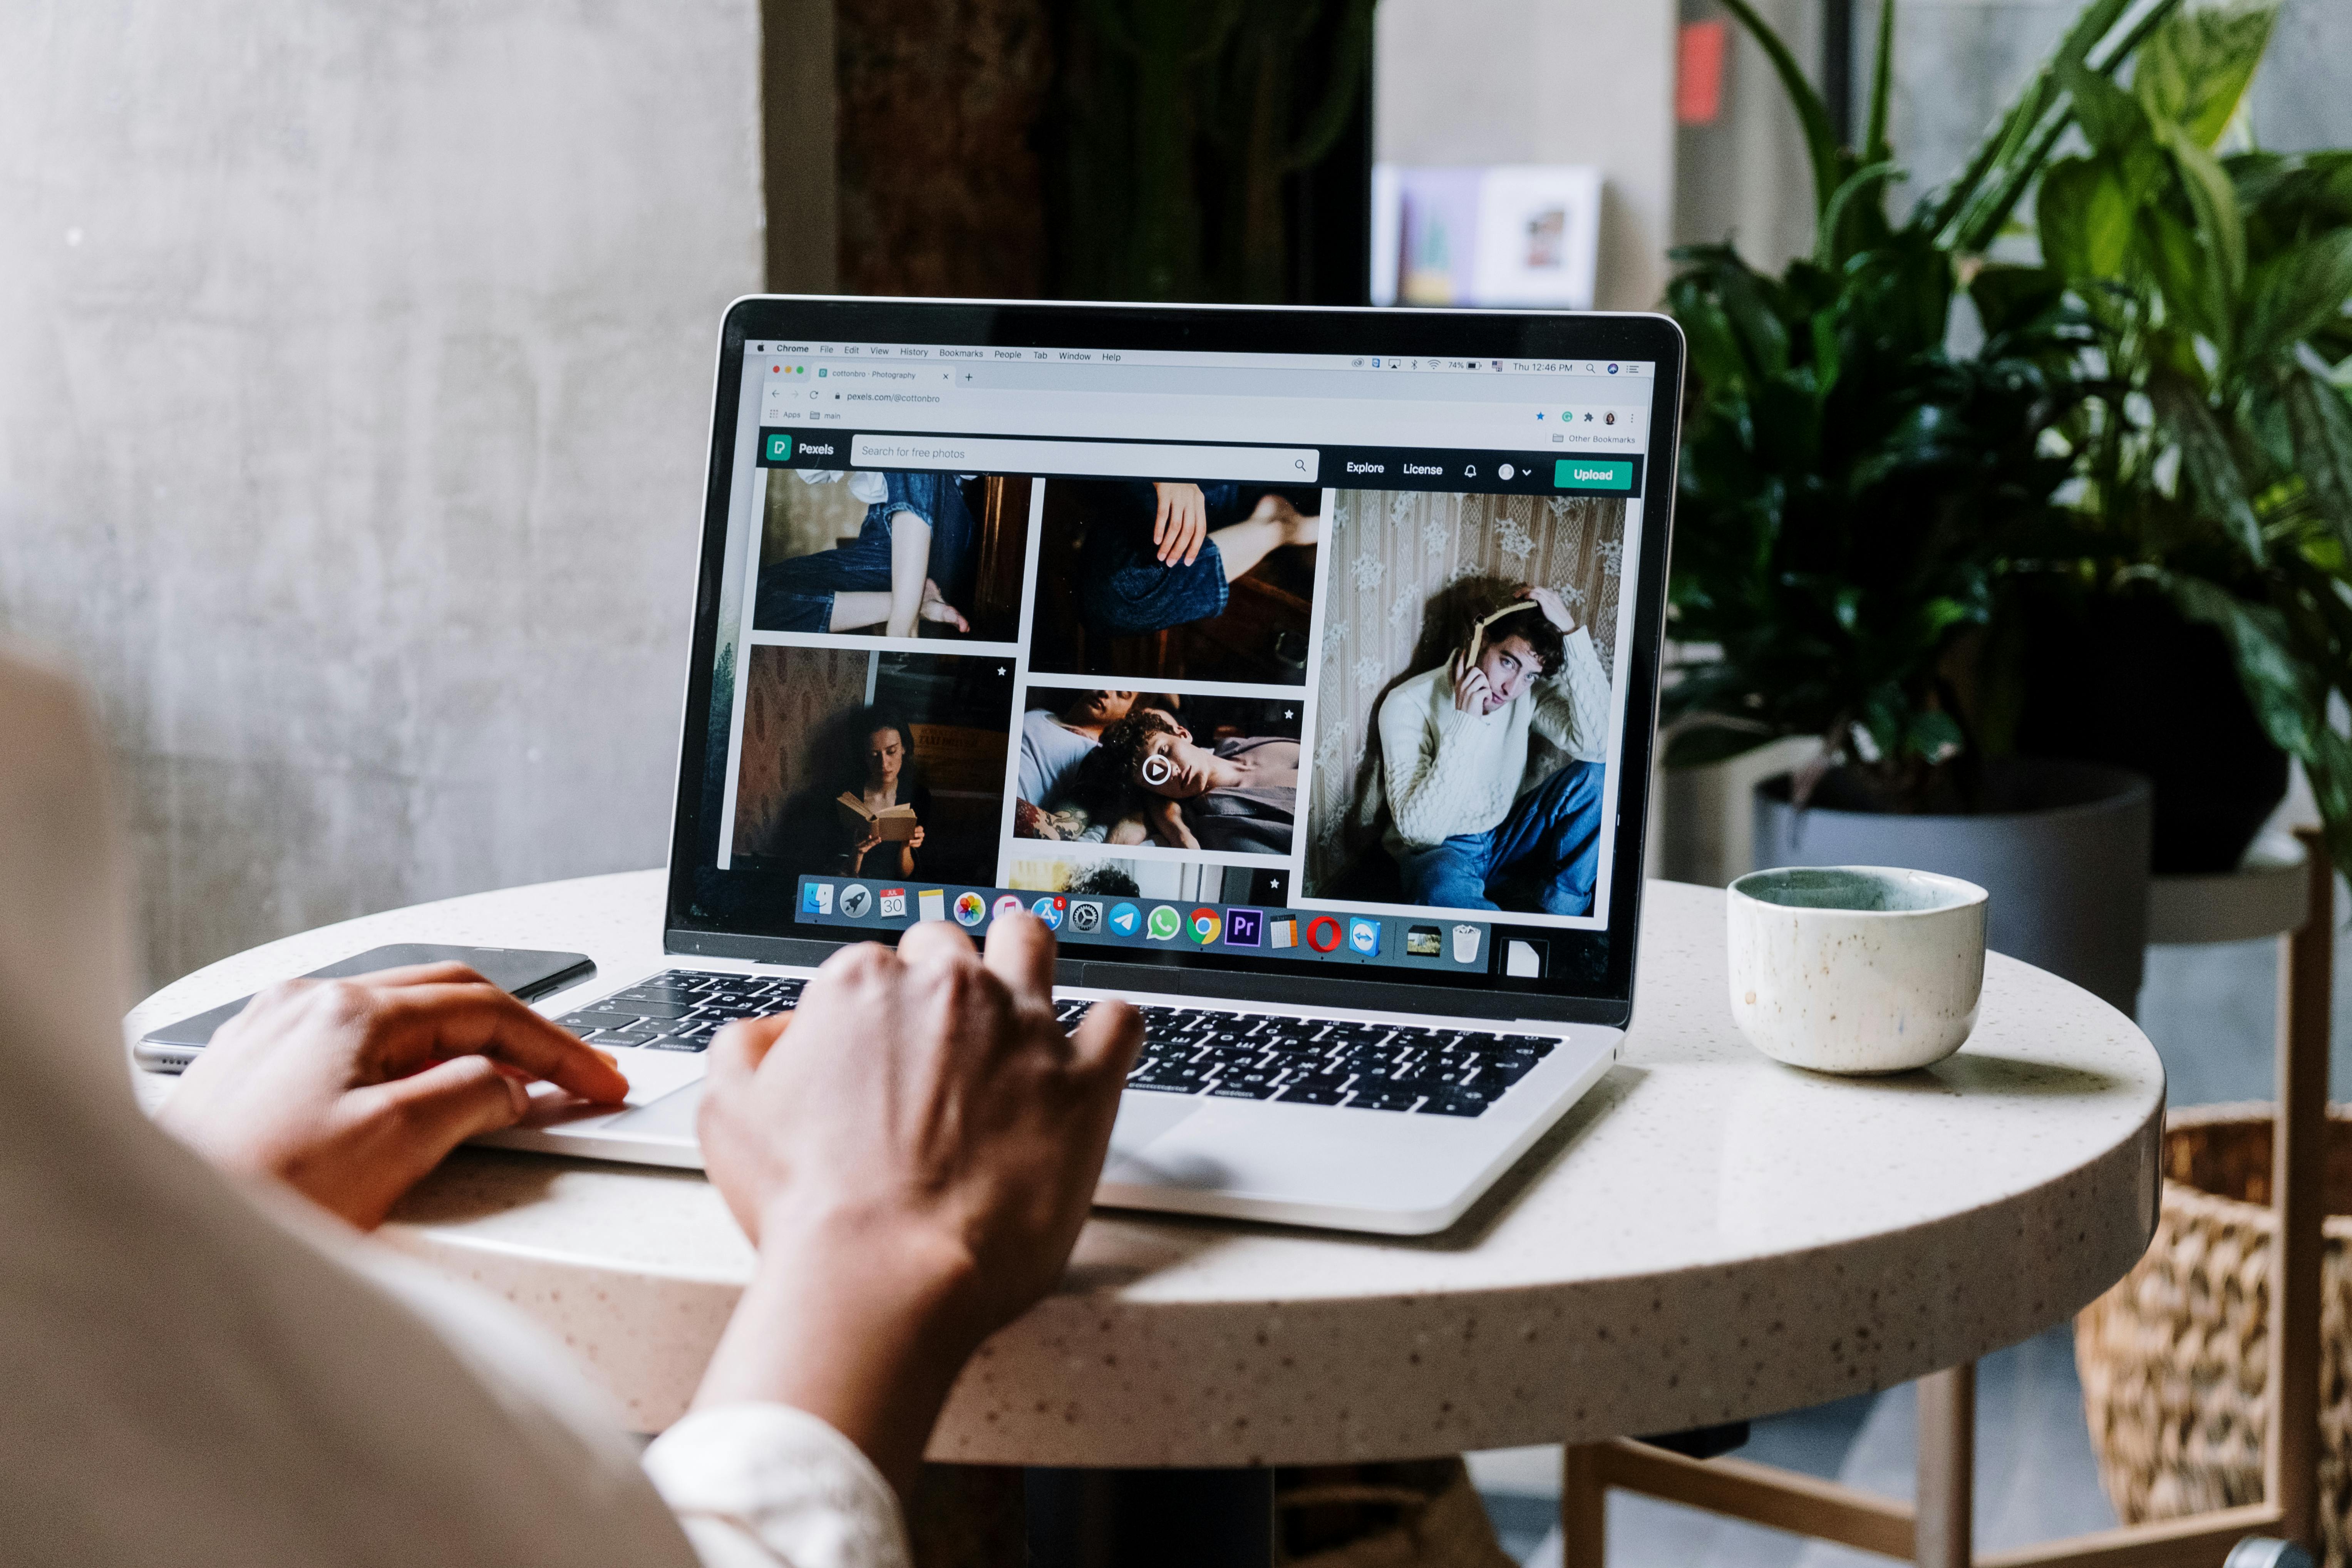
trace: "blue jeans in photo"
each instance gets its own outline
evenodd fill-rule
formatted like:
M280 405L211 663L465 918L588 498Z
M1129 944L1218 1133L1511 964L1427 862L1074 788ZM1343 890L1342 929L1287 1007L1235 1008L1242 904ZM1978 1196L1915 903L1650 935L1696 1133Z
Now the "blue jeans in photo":
M857 537L849 543L768 564L760 573L754 609L755 629L807 632L830 631L836 593L891 591L892 520L908 512L932 529L926 573L950 605L967 605L976 565L976 527L954 474L887 473L886 499L869 506Z
M1231 595L1222 556L1214 542L1205 542L1192 563L1163 564L1157 557L1150 535L1159 500L1151 484L1122 486L1127 504L1120 516L1090 519L1079 572L1081 617L1088 630L1103 636L1132 636L1159 631L1215 616L1224 611ZM1213 530L1244 518L1239 484L1202 486L1207 526Z
M1482 833L1455 835L1424 849L1409 849L1397 857L1408 902L1441 908L1497 910L1487 890L1516 870L1539 879L1541 910L1555 916L1585 916L1591 911L1601 825L1602 767L1572 760L1516 801L1501 823Z

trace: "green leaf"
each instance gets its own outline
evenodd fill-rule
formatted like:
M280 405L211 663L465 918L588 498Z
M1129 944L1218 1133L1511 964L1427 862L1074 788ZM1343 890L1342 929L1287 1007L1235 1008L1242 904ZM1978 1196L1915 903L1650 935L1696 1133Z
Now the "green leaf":
M1840 182L1840 149L1828 105L1811 85L1805 69L1778 34L1747 0L1722 0L1727 7L1764 49L1800 121L1812 171L1817 216L1825 211Z
M2135 208L2109 160L2076 157L2061 160L2045 171L2036 205L2043 260L2077 284L2120 276L2131 247Z
M1910 753L1930 763L1939 762L1965 746L1966 733L1952 716L1939 710L1917 710L1912 716L1905 745Z
M2242 471L2221 425L2193 384L2168 369L2150 376L2147 390L2161 426L2180 451L2182 466L2197 500L2210 521L2228 529L2250 561L2259 565L2266 555L2261 528Z
M2295 465L2314 505L2346 548L2352 549L2352 406L2342 391L2305 366L2299 366L2289 375L2282 399L2295 453Z
M1996 339L2024 330L2058 308L2063 300L2067 281L2062 269L2054 267L2033 268L1990 263L1979 269L1968 290L1989 339Z
M2156 132L2148 117L2134 96L2105 77L2080 65L2070 65L2062 71L2061 79L2072 96L2075 118L2095 151L2119 154L2130 147L2147 142Z
M2068 64L2080 65L2135 5L2135 0L2090 0L2043 66L1990 130L1958 175L1920 203L1913 222L1925 233L1947 238L1957 249L1973 252L1984 249L2035 166L2039 166L2067 119L2051 112L2060 95L2059 74ZM2148 16L2134 27L2135 34L2178 6L2181 0L2159 0ZM2122 48L2095 68L2111 72L2131 51ZM2010 192L2006 198L1989 198L1989 192Z
M2219 274L2207 261L2191 229L2164 207L2152 205L2139 208L2140 252L2171 315L2212 342L2222 342L2228 335L2227 301L2221 293Z
M1879 162L1857 170L1837 188L1817 223L1815 263L1825 268L1836 268L1858 247L1843 244L1842 235L1855 204L1889 180L1902 176L1902 168L1891 162Z
M2325 729L2325 696L2294 657L2284 619L2273 606L2248 603L2210 581L2180 574L2158 573L2157 581L2186 617L2219 629L2231 646L2241 681L2272 743L2300 757L2308 756L2311 730Z
M2198 222L2200 235L2222 273L2219 281L2225 298L2233 302L2242 295L2246 269L2246 247L2242 217L2231 181L2210 151L2181 133L2170 133L2166 138Z
M2263 264L2249 280L2245 317L2238 345L2239 363L2251 366L2291 349L2308 335L2344 318L2347 299L2352 299L2352 227L2346 227L2290 248Z
M1895 17L1895 0L1881 0L1867 121L1863 144L1863 158L1865 163L1885 163L1894 153L1888 140L1889 111L1893 69L1892 53Z
M2134 92L2151 118L2174 126L2200 147L2211 148L2234 115L2269 43L2277 11L2274 4L2181 8L2140 49L2134 79Z

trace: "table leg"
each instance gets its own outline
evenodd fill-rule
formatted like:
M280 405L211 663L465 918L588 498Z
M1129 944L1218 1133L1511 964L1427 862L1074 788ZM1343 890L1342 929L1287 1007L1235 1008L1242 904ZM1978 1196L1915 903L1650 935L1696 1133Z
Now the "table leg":
M1972 1520L1975 1400L1973 1363L1965 1363L1920 1379L1916 1384L1917 1479L1916 1511L1916 1561L1920 1568L1968 1568L1972 1560Z
M1094 1469L1030 1468L1025 1480L1029 1568L1270 1568L1274 1559L1274 1472L1270 1469Z

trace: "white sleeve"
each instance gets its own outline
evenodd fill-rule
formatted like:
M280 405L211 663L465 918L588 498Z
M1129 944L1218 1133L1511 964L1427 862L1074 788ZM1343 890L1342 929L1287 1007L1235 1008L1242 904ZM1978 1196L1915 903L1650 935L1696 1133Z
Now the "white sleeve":
M1609 677L1601 663L1588 629L1580 626L1565 637L1561 669L1538 685L1531 721L1538 732L1572 756L1588 763L1606 760L1612 693Z
M656 1440L643 1456L645 1471L677 1516L707 1568L908 1568L909 1553L897 1498L866 1456L829 1424L805 1412L783 1405L752 1403L689 1413Z

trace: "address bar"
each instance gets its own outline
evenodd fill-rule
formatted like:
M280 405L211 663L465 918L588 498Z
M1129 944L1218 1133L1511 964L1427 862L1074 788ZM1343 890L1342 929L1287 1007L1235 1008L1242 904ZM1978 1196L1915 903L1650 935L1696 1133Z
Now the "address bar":
M1308 484L1319 483L1319 450L1305 448L1013 438L858 435L852 443L851 466L866 469L911 469L1055 476L1108 477Z

